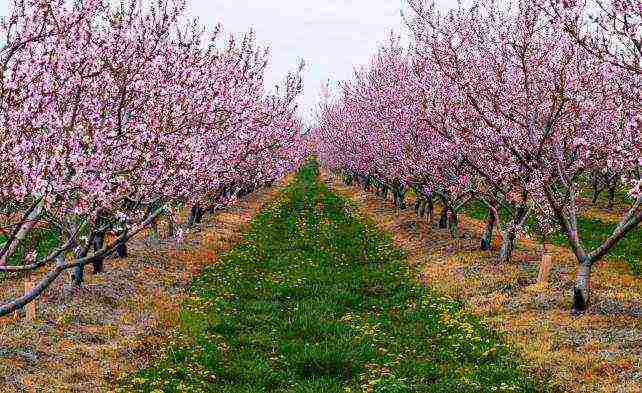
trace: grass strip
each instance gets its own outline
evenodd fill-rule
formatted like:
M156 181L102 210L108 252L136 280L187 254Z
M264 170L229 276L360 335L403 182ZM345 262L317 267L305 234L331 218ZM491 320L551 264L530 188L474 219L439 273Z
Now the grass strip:
M501 342L500 337L464 311L462 304L443 297L412 279L418 274L405 263L403 251L393 245L390 236L377 229L373 222L362 215L354 203L332 193L318 179L318 168L313 162L300 170L296 180L254 218L242 241L196 279L189 289L189 300L182 306L180 327L173 333L169 345L150 366L120 380L120 391L173 392L177 391L230 392L362 392L385 393L420 392L544 392L543 382L536 382L526 374L516 356Z

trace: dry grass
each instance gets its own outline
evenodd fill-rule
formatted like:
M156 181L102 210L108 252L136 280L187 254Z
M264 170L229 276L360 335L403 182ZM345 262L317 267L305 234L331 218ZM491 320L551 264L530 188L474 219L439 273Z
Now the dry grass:
M620 202L614 203L613 207L609 207L607 203L599 201L594 205L589 199L583 198L579 198L578 202L579 202L578 210L579 215L590 218L595 218L607 223L617 223L625 215L628 209L630 207Z
M595 267L592 282L592 304L589 312L580 317L570 315L570 296L575 270L574 258L566 248L550 246L554 264L548 286L536 284L542 246L527 238L520 239L518 248L511 264L498 264L494 257L499 245L499 238L494 239L493 253L478 251L479 238L483 228L481 222L465 217L460 219L464 235L459 241L451 239L445 230L439 230L425 220L417 218L411 208L404 211L395 208L393 204L355 187L347 187L337 178L323 171L324 178L335 191L351 198L384 229L390 232L398 245L409 251L409 262L423 265L420 280L445 293L466 302L470 311L481 316L496 329L506 333L506 340L515 346L529 364L531 373L549 377L557 390L577 392L641 392L642 326L642 278L632 276L624 263L602 263Z
M82 289L70 287L68 275L54 283L39 300L37 317L33 323L11 317L0 318L0 392L88 392L112 390L118 377L144 366L167 339L170 328L177 324L179 307L184 296L184 287L204 266L214 263L220 251L229 249L239 238L244 227L267 199L275 195L279 187L291 180L287 177L275 187L259 191L243 199L235 206L213 215L205 217L200 232L190 232L180 245L172 240L153 242L138 238L130 247L130 257L123 259L109 259L105 261L106 274L86 277L91 281ZM0 301L21 290L22 282L6 281L0 283Z

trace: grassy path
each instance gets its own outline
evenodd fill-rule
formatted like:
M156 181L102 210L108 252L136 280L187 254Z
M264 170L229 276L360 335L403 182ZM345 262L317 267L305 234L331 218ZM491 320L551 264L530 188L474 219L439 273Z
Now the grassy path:
M460 304L441 297L413 279L418 274L405 263L403 252L393 245L388 235L378 230L371 221L363 217L354 204L332 193L319 181L316 167L312 165L302 169L295 181L276 199L266 204L241 242L193 282L186 303L182 306L180 328L172 334L171 346L163 350L151 366L121 381L122 391L296 392L431 392L538 391L538 387L522 372L516 359L479 321L463 312Z

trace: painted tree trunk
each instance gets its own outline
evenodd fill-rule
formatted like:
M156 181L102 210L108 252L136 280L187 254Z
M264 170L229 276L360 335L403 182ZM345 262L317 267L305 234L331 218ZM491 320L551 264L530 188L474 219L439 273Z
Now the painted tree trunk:
M581 313L587 310L589 302L589 286L591 270L591 264L588 256L584 256L581 263L579 264L576 276L573 292L573 306L572 313Z
M487 220L486 226L482 236L481 241L480 248L484 251L488 251L491 249L492 239L495 224L495 220L493 214L489 213Z

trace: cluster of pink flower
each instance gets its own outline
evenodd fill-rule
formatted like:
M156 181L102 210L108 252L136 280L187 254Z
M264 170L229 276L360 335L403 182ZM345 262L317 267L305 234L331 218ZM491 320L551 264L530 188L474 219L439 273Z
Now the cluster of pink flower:
M190 223L204 212L234 201L236 197L271 182L296 168L306 158L308 148L301 140L301 123L297 116L295 99L302 89L301 72L304 64L288 75L277 93L265 92L263 84L269 53L256 45L252 31L239 40L232 36L221 42L220 26L208 34L198 23L185 17L185 1L160 0L148 8L134 0L114 6L107 0L63 1L14 0L9 16L0 21L0 239L0 273L49 269L41 282L31 292L0 305L0 316L9 313L35 298L66 268L81 268L111 253L158 217L185 203L193 208ZM31 258L23 264L8 263L20 248L30 248L29 233L40 224L60 232L60 246L43 256L26 249L23 253ZM117 228L117 241L106 245L104 234Z
M590 271L595 262L604 257L613 246L642 221L641 170L642 166L641 89L641 9L623 0L600 4L604 12L598 21L586 16L593 5L545 0L508 4L495 0L483 0L442 13L425 0L409 0L411 14L405 16L413 37L411 49L405 52L395 40L381 49L368 67L357 70L353 80L343 83L337 100L325 99L321 106L321 121L315 137L319 141L318 154L325 165L369 186L374 184L384 196L391 189L397 201L409 187L421 198L418 207L439 197L446 208L441 221L455 230L457 213L467 201L475 200L488 207L489 217L482 248L486 247L495 226L503 237L500 260L509 260L517 235L529 215L535 217L538 231L544 239L556 226L566 235L579 264L574 295L574 310L583 312L588 304ZM577 205L581 184L595 173L605 173L630 185L631 206L609 238L592 252L586 249L578 232Z

